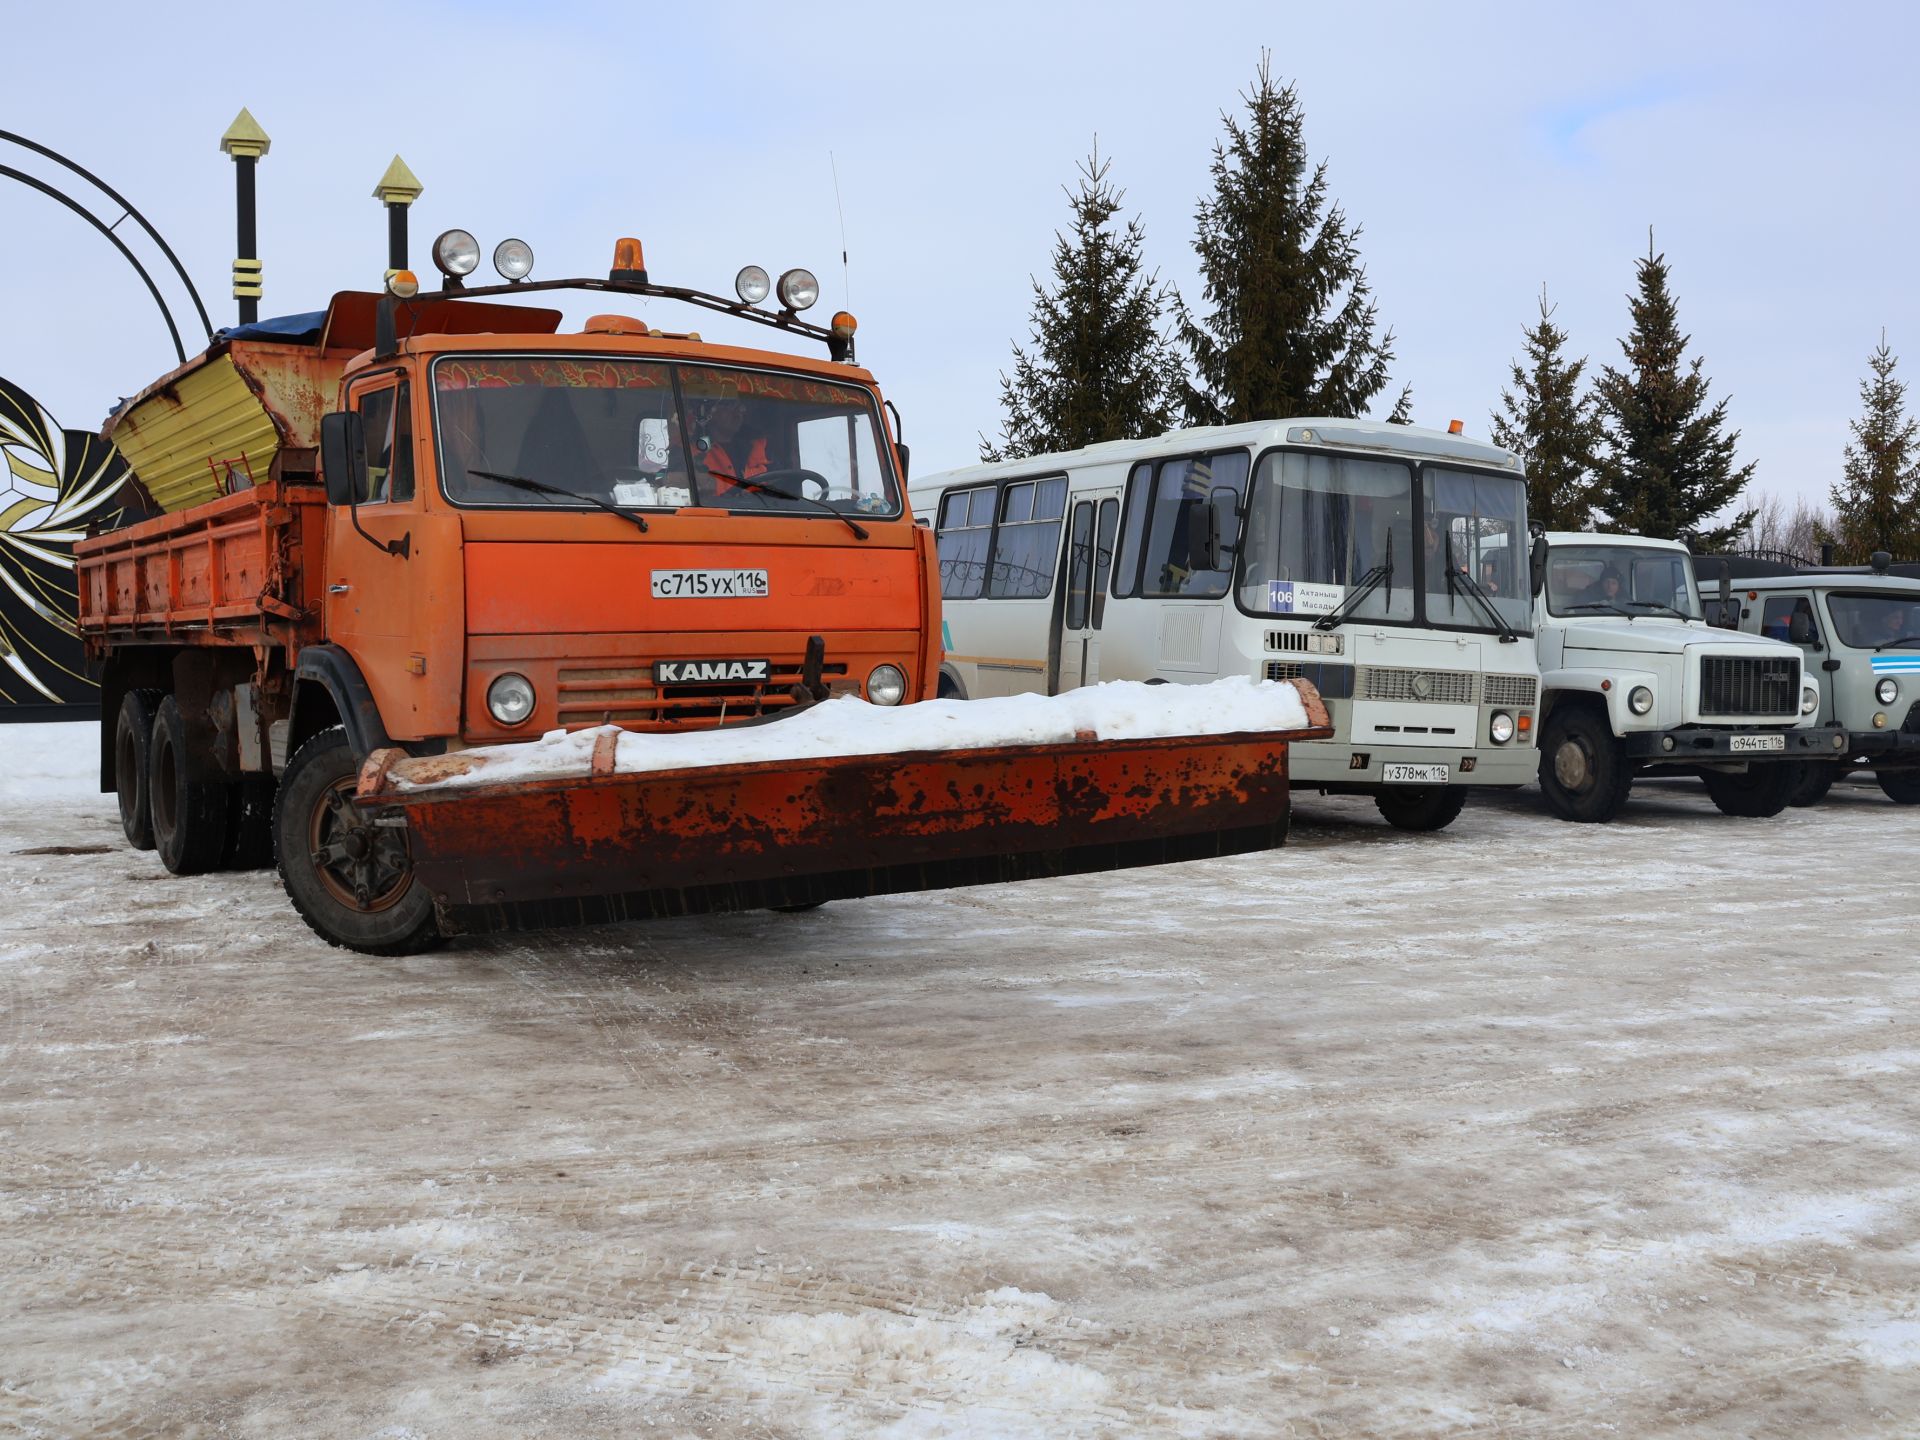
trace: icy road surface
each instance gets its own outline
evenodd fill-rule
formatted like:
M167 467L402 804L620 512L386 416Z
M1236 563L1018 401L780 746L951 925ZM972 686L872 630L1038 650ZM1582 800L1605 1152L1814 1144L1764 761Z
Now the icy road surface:
M1642 786L1625 822L1603 830L1556 823L1528 795L1474 807L1444 836L1400 836L1360 802L1303 799L1294 844L1278 854L1105 877L473 944L407 962L358 959L312 938L267 873L177 880L121 844L110 798L91 792L86 730L0 726L0 1434L458 1439L501 1436L1912 1436L1920 1426L1920 970L1915 963L1920 817L1857 785L1773 823L1723 819L1693 786Z

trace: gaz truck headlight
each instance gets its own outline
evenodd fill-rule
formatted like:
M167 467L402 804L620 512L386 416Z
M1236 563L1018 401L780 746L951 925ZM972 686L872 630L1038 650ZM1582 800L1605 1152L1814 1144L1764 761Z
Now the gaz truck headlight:
M816 303L819 296L819 285L817 279L809 270L795 268L782 273L777 283L776 292L781 303L790 311L804 311Z
M497 677L490 685L487 692L487 708L497 722L505 726L515 726L528 719L535 707L535 692L531 683L522 674L508 673Z
M1516 728L1514 719L1511 714L1501 711L1493 714L1490 721L1490 736L1494 743L1504 745L1512 740Z
M866 691L867 699L875 705L894 706L901 703L906 694L906 678L901 670L891 664L884 664L875 668L868 677Z
M1809 686L1803 688L1800 709L1802 715L1812 715L1819 707L1819 692L1816 688Z
M463 277L476 270L480 257L480 248L474 236L464 229L450 229L440 234L433 243L431 253L436 267L447 277Z
M1628 696L1629 708L1633 714L1643 716L1649 713L1654 705L1654 696L1652 690L1645 686L1635 686Z
M1890 705L1898 698L1899 690L1897 682L1891 678L1882 678L1876 686L1875 693L1878 702L1883 705Z

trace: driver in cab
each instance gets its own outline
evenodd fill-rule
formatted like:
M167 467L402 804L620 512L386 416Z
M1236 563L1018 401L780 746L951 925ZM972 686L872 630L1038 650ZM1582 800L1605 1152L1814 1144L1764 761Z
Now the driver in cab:
M748 410L745 401L736 396L727 396L713 402L707 416L702 463L715 483L716 495L746 489L734 482L756 478L771 469L767 436L755 432L748 422Z

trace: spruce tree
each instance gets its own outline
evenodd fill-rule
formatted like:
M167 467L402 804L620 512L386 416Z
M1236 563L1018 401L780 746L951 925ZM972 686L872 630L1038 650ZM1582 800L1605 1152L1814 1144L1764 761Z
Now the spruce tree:
M1013 374L1001 376L1004 423L998 444L982 437L981 457L989 461L1071 449L1107 440L1151 436L1173 427L1183 374L1178 349L1162 330L1161 319L1170 296L1153 273L1142 273L1143 228L1137 217L1118 229L1113 223L1125 194L1108 181L1111 160L1101 160L1096 147L1080 168L1078 188L1068 192L1072 215L1069 231L1056 234L1051 289L1034 280L1030 350L1015 346Z
M1755 465L1735 466L1736 431L1725 431L1727 399L1707 407L1709 380L1702 374L1702 358L1683 359L1692 337L1680 333L1665 256L1654 252L1650 232L1648 257L1637 262L1638 294L1629 297L1632 329L1621 343L1627 366L1603 369L1596 385L1607 452L1600 461L1596 502L1616 529L1668 539L1686 538L1699 550L1723 549L1752 523L1751 508L1716 527L1705 528L1705 522L1738 500L1751 479Z
M1854 440L1845 447L1843 479L1830 490L1836 510L1837 547L1846 562L1864 564L1875 550L1886 550L1899 559L1920 559L1920 422L1908 415L1904 404L1905 384L1893 377L1898 363L1882 332L1881 343L1869 359L1872 377L1861 382L1862 416L1849 424Z
M1414 423L1412 409L1411 382L1406 382L1403 387L1391 411L1386 419L1386 423L1406 426L1410 426Z
M1527 467L1530 517L1552 530L1585 531L1593 522L1596 455L1602 440L1595 396L1579 393L1587 358L1569 359L1563 353L1568 333L1552 322L1553 309L1542 286L1538 323L1524 331L1525 360L1510 363L1511 389L1503 387L1501 397L1504 412L1492 415L1492 440L1522 457Z
M1394 336L1375 337L1376 309L1358 254L1359 230L1328 197L1325 162L1310 165L1303 138L1303 110L1295 90L1274 80L1269 55L1263 51L1254 87L1243 95L1245 118L1222 113L1225 135L1214 147L1211 191L1196 207L1196 243L1207 313L1197 318L1181 301L1178 326L1197 380L1185 386L1185 406L1191 424L1215 424L1300 415L1357 417L1386 385Z

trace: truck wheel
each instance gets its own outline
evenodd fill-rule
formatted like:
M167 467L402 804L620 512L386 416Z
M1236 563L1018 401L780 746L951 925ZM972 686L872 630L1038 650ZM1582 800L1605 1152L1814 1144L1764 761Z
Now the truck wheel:
M1450 786L1423 786L1382 790L1375 795L1376 804L1382 816L1395 828L1412 832L1436 832L1449 826L1461 813L1467 798L1465 788Z
M165 868L175 875L199 874L218 868L224 858L229 801L228 786L224 780L200 781L189 778L187 722L175 696L167 695L158 706L149 753L148 787L155 847Z
M224 868L235 871L249 871L270 868L274 863L272 820L275 786L271 778L257 777L234 782L230 788L228 831Z
M415 882L405 829L375 826L350 803L359 769L344 729L337 726L308 739L289 760L275 796L272 833L279 873L293 907L316 933L333 945L375 955L406 955L429 949L440 943L430 892Z
M1839 765L1825 761L1805 761L1793 766L1800 771L1789 798L1789 806L1802 808L1816 805L1824 800L1842 773Z
M125 693L115 721L114 745L115 785L123 830L131 848L147 851L155 849L149 793L149 758L155 714L163 692L143 688Z
M1709 770L1702 772L1702 779L1713 802L1722 813L1740 818L1767 818L1777 815L1787 808L1800 777L1793 762L1752 764L1745 773L1729 773Z
M1540 786L1552 812L1563 820L1585 823L1605 823L1616 817L1630 794L1633 773L1619 743L1602 717L1589 708L1558 710L1548 722L1542 740L1539 774Z
M1890 771L1882 770L1876 772L1876 779L1884 793L1896 803L1904 805L1920 804L1920 770L1904 770Z

